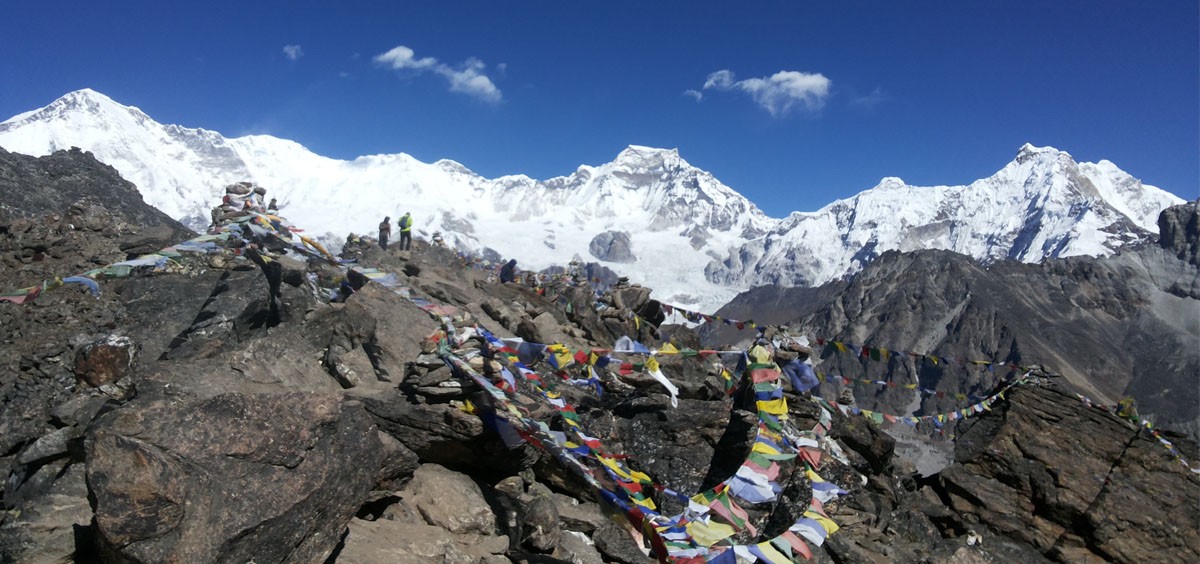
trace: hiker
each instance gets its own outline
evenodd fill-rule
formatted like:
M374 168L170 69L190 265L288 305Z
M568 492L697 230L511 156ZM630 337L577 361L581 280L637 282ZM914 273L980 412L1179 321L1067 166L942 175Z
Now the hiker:
M811 349L804 345L788 339L777 352L777 360L780 364L782 370L788 377L796 393L806 393L818 386L819 382L811 366L806 362L811 354Z
M267 212L278 212L278 207L276 198L272 198L267 208Z
M413 221L409 212L407 212L403 215L398 222L400 229L400 249L406 251L411 249L412 240L411 236L411 232Z
M385 216L385 219L378 225L379 235L379 243L382 249L386 251L388 246L388 241L391 233L390 216Z
M509 283L514 282L516 274L516 266L517 262L515 259L511 259L501 268L499 277L501 283Z

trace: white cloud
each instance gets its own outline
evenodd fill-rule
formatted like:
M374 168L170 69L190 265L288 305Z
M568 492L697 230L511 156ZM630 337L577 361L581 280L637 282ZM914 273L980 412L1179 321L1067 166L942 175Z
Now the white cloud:
M419 70L431 68L438 64L436 58L428 57L417 59L414 56L414 52L411 48L401 45L394 48L373 58L376 63L383 64L397 70L402 69L414 69Z
M710 74L707 79L702 89L714 88L723 89L729 89L734 83L733 79L734 73L728 70L721 70Z
M432 57L416 58L415 53L411 48L401 45L372 58L376 63L397 70L414 70L420 72L429 71L446 78L449 82L451 91L471 95L487 102L496 103L502 100L502 93L484 72L486 65L479 59L472 57L456 68L445 64ZM502 63L501 72L505 68Z
M686 89L683 94L694 98L699 103L703 98L702 92L692 89Z
M499 102L501 98L501 93L487 76L481 73L486 66L476 58L470 58L464 64L463 68L456 70L444 65L437 65L433 70L450 81L451 91L469 94L489 102Z
M303 54L301 46L297 44L288 44L283 47L282 50L286 57L291 60L294 61L300 58Z
M794 108L798 106L813 112L820 110L829 94L831 81L820 73L807 73L795 71L780 71L768 77L754 78L737 81L733 72L729 70L718 70L708 76L702 89L731 90L740 90L750 95L753 100L765 109L773 116L785 115Z

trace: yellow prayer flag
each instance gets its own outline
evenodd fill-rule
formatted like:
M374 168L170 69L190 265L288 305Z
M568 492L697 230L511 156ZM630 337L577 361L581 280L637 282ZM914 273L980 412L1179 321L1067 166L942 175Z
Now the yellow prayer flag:
M814 511L810 510L804 513L804 517L806 517L817 521L824 528L828 535L832 535L841 528L831 519Z
M781 454L779 451L768 445L764 443L759 442L755 442L752 447L752 452L756 452L761 454L772 455L776 455Z
M701 546L709 547L735 534L736 531L730 525L711 519L707 523L699 521L692 521L687 524L687 529L692 538Z
M678 350L672 343L668 342L663 345L659 350L659 354L678 354Z
M652 356L647 359L644 365L647 372L651 372L658 371L660 367L658 361Z
M788 410L785 398L779 398L774 400L764 401L758 401L757 406L759 410L774 415L780 415L787 414Z
M755 545L758 550L767 560L770 564L790 564L794 561L790 557L786 556L778 551L770 542L762 542Z

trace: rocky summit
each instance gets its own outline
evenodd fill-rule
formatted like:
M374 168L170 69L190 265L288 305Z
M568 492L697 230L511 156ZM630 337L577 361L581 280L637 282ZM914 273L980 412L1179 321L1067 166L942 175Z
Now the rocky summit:
M683 325L672 325L650 289L620 279L599 293L579 268L542 273L519 272L515 283L499 283L493 266L419 239L407 252L352 234L336 258L285 218L254 209L221 217L204 235L142 211L129 186L89 154L76 151L35 158L0 152L0 343L0 476L0 561L27 562L685 562L1014 562L1062 561L1175 562L1200 560L1200 475L1191 469L1199 458L1195 442L1081 399L1059 378L1031 368L990 380L980 410L956 411L952 461L939 472L922 476L868 413L866 393L824 398L794 391L778 365L787 351L766 339L743 347L711 345ZM598 243L608 253L618 252L620 237Z

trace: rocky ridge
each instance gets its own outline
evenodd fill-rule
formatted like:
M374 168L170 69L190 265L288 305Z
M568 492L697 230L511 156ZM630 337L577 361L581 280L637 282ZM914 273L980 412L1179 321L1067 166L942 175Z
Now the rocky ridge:
M558 460L528 442L511 449L475 407L484 405L479 388L446 367L429 337L445 327L432 310L460 328L479 321L500 335L583 350L608 347L625 334L656 348L668 335L678 347L700 346L685 328L632 321L631 313L655 311L650 289L621 283L599 299L584 286L534 287L488 282L489 273L464 267L452 252L417 241L412 252L382 252L367 239L348 240L347 255L394 278L348 277L356 291L343 302L329 303L318 290L333 274L318 262L282 253L278 321L262 321L273 298L262 270L245 260L218 253L181 261L178 270L105 281L98 298L68 285L22 305L0 303L1 472L6 478L0 521L0 556L11 561L157 561L169 558L254 561L647 562L650 557ZM844 451L847 463L823 457L819 473L848 491L823 509L842 527L812 554L815 561L1074 561L1096 557L1120 561L1190 560L1200 557L1199 518L1189 510L1200 497L1200 480L1141 431L1102 411L1090 409L1049 384L1016 386L991 412L967 420L951 467L924 479L894 456L895 442L865 419L833 411L829 435ZM627 463L673 489L691 493L723 480L751 448L748 424L756 415L728 395L711 357L662 357L662 371L680 388L678 408L650 377L609 369L598 376L604 394L562 383L556 389L576 410L579 423L613 452L629 454ZM38 277L66 274L78 256L119 257L122 232L107 225L88 237L55 239L46 256L63 258L61 264L30 258L21 271L0 271L5 289ZM782 476L783 501L752 511L765 525L805 505L806 477ZM526 393L522 409L556 429L565 425L560 411ZM821 419L817 404L789 395L790 417L800 429ZM23 234L11 218L0 222L0 240L11 255ZM40 216L31 223L49 230L64 228L63 216ZM91 214L115 223L121 212L81 203ZM1176 439L1185 457L1197 459L1195 444ZM543 364L532 364L546 382L557 376ZM82 375L110 374L98 388ZM464 350L483 351L484 343L469 340ZM108 354L83 354L99 345L111 348ZM477 356L477 370L489 371L488 359Z
M1200 272L1193 257L1200 235L1196 202L1165 209L1158 222L1164 227L1158 245L1146 245L1104 258L1074 257L1035 265L1008 261L982 266L965 256L944 251L886 252L855 278L815 289L758 288L739 296L718 313L724 317L790 325L795 331L834 340L963 359L1045 365L1062 376L1074 389L1110 406L1125 396L1136 398L1140 412L1162 425L1185 431L1195 438L1200 430L1200 401L1193 377L1200 372L1200 354L1194 345L1200 334ZM1002 375L975 367L932 363L910 358L884 363L866 361L855 354L846 355L826 346L817 370L857 378L911 384L945 393L940 398L893 387L856 385L855 394L862 407L898 414L939 412L955 407L954 394L980 395ZM733 341L746 338L724 327L706 338ZM835 398L842 385L826 384L821 393Z

